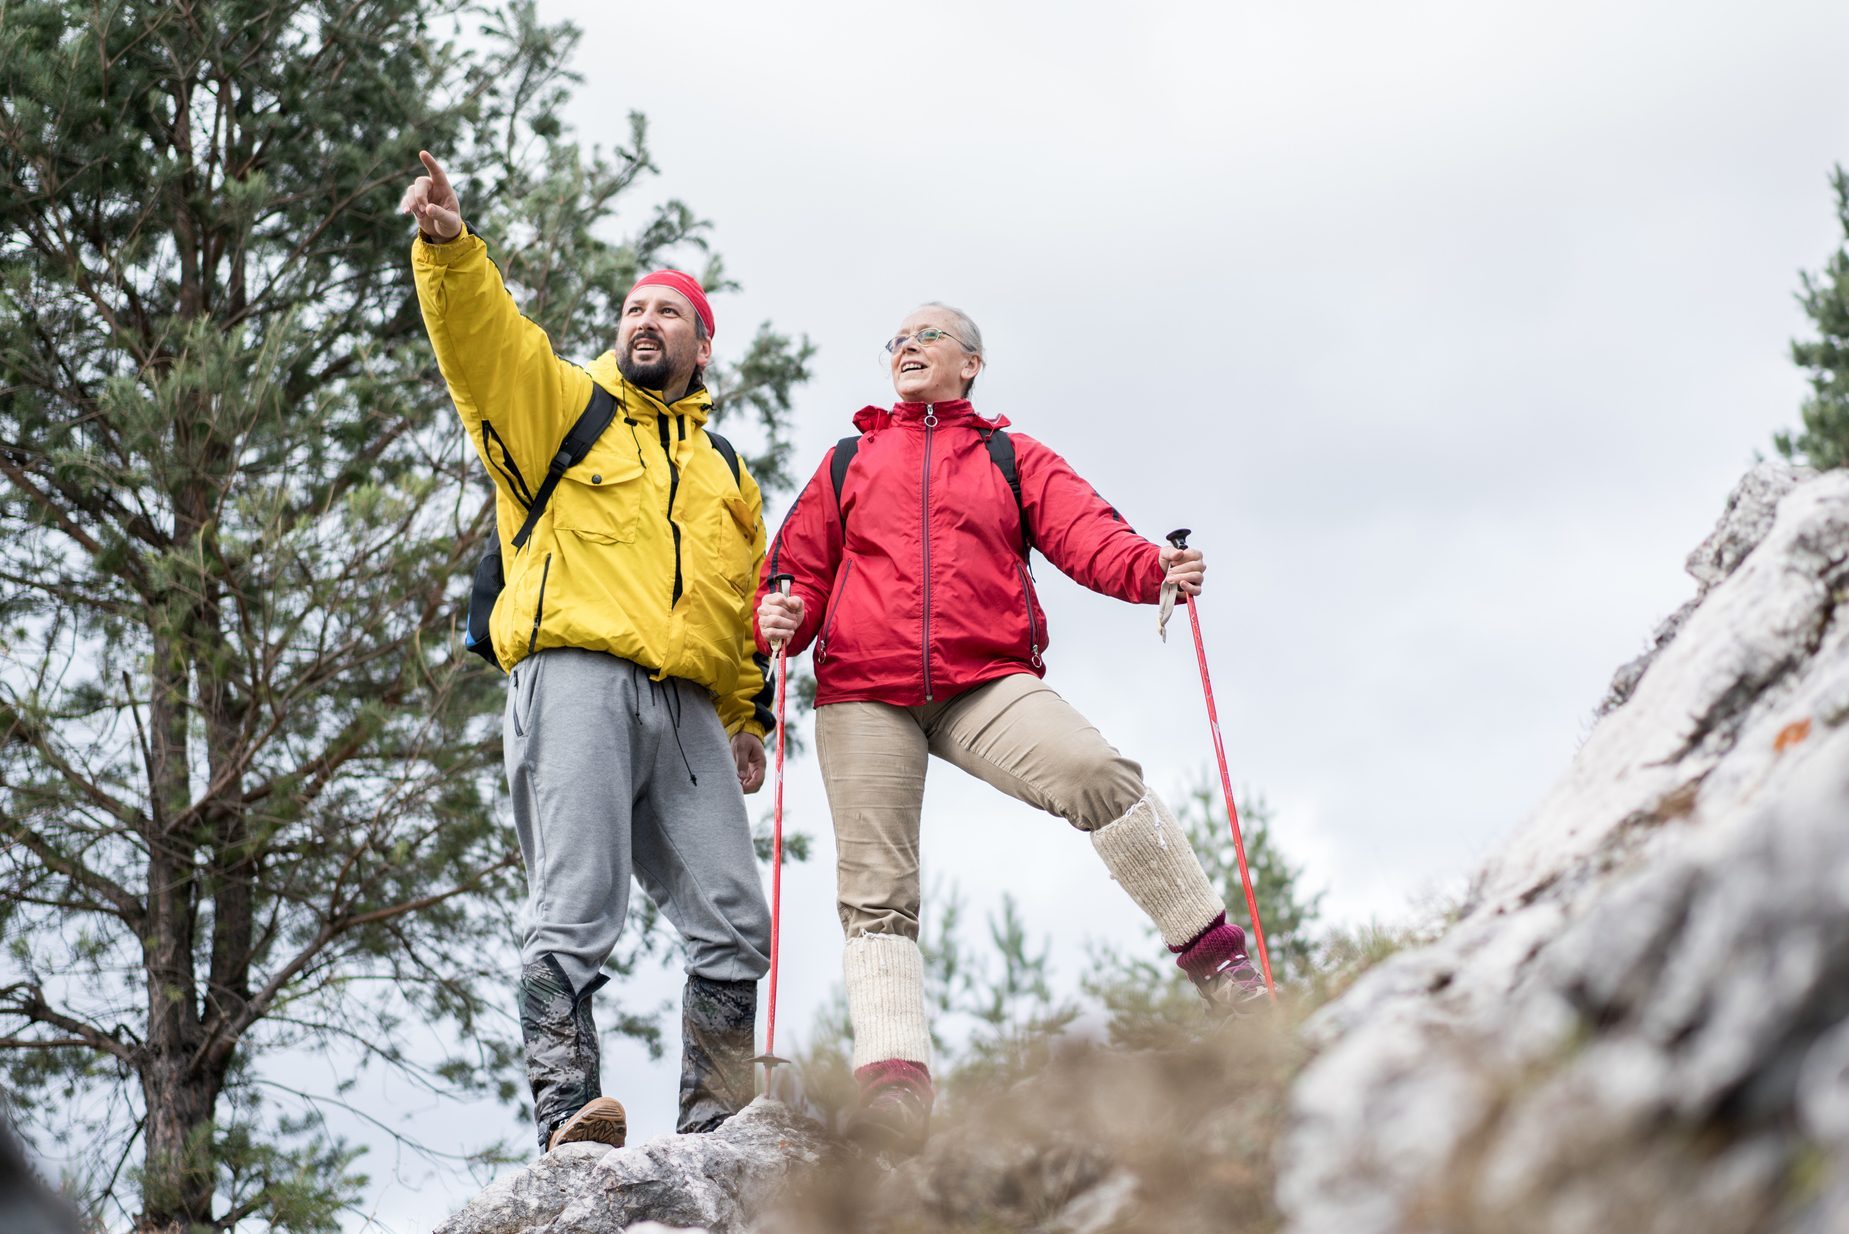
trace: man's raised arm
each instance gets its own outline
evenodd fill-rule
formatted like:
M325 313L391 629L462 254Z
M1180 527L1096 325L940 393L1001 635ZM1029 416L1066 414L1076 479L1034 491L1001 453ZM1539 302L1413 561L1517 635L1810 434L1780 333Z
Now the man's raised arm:
M519 313L482 239L466 230L458 196L442 166L428 151L419 151L425 171L406 190L399 208L417 222L420 237L413 245L413 269L420 306L442 374L472 440L487 458L482 422L487 420L524 475L542 475L562 436L590 397L591 380L580 367L558 360L543 329Z

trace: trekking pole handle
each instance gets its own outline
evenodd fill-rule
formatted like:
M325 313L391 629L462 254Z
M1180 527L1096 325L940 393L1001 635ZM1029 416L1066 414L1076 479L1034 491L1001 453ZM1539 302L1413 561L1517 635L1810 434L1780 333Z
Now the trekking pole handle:
M1184 550L1188 547L1187 540L1192 531L1188 528L1180 528L1168 533L1166 538L1171 545L1179 550Z
M787 573L779 573L771 576L770 581L778 595L789 597L794 579L794 575ZM782 654L783 640L774 640L772 644L772 650L780 658Z

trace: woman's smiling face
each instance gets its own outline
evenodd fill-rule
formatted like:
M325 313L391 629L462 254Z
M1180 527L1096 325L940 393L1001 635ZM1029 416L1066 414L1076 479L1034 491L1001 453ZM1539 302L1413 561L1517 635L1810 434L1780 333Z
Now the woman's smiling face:
M958 335L960 324L955 315L940 307L927 305L908 315L892 336L906 340L890 352L889 363L895 392L901 401L917 403L935 403L962 398L969 383L981 369L981 357L968 349ZM922 342L915 336L925 330L941 331L941 335L930 342Z

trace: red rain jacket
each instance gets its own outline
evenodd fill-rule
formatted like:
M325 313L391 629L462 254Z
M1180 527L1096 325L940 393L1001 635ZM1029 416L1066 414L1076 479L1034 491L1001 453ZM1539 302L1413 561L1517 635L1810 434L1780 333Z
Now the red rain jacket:
M832 448L795 503L765 557L758 594L760 601L775 573L793 574L792 592L804 602L804 618L788 650L797 654L813 641L818 705L864 699L908 707L948 699L975 685L1015 673L1043 674L1048 628L1021 551L1020 516L1009 484L986 449L986 434L1009 423L977 416L968 400L863 408L853 419L863 436L845 477L838 508L831 478ZM1155 603L1163 575L1159 546L1142 538L1055 452L1031 437L1011 432L1022 503L1035 546L1062 572L1088 588L1131 602Z

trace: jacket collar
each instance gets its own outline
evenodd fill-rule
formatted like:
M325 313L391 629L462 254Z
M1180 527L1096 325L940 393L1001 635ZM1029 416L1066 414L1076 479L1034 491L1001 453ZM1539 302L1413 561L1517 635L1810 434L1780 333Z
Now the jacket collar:
M630 418L671 414L688 416L697 425L703 425L711 414L713 401L710 392L702 385L697 385L673 404L665 404L659 391L652 391L636 385L622 376L613 350L597 358L587 369L593 380L618 396L623 413Z
M989 418L976 413L971 402L959 398L930 404L901 402L888 409L870 405L862 408L853 418L854 425L864 433L895 424L914 428L923 427L928 407L934 412L939 427L958 425L991 430L1007 427L1010 422L1004 414Z

